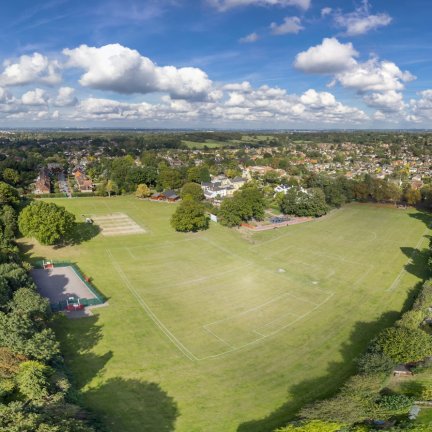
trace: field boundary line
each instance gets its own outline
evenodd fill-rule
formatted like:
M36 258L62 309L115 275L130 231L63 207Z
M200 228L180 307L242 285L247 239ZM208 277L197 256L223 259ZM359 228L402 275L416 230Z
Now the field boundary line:
M122 248L126 249L132 259L137 260L139 259L132 253L132 252L129 247L126 247L128 246Z
M280 328L273 332L247 343L243 345L227 351L218 354L206 356L198 359L202 360L213 359L218 358L230 353L234 352L239 351L262 341L277 334L296 323L310 314L329 301L335 294L333 291L325 300L306 313L300 316L295 320L287 325Z
M299 259L294 259L293 258L292 263L297 263L302 265L306 267L306 268L310 268L314 270L320 267L320 265L307 263ZM324 276L324 280L327 280L334 276L336 272L333 268L329 268L328 271L328 273Z
M253 244L250 247L250 249L253 249L272 242L283 239L287 237L292 236L292 234L290 231L287 233L283 233L280 235L276 237L272 238L268 240L265 240L261 242ZM285 226L287 227L281 227L288 229L289 226ZM269 231L272 232L274 231ZM258 233L253 233L256 234Z
M202 326L202 328L213 336L220 341L229 347L233 350L235 350L235 347L229 343L227 342L212 331L204 326Z
M334 215L342 213L344 210L344 208L338 208L340 209L335 209L327 214L318 218L316 218L310 221L307 222L311 223L315 223L320 222L334 216ZM282 239L291 235L291 231L287 233L283 233L280 235L271 239L262 241L262 242L251 245L250 248L253 248L270 243L277 240ZM277 229L284 229L288 230L288 228L289 228L296 225L304 225L302 224L297 224L293 225L288 225ZM252 232L253 236L259 233L260 232Z
M109 206L108 205L104 199L103 203L109 212L113 213L113 211L111 207Z
M260 309L265 306L285 297L289 294L288 293L284 293L274 297L267 301L257 306L251 308L247 310L231 316L227 318L220 319L203 325L204 329L208 326L210 326L231 320L234 317L239 317L255 311Z
M142 209L141 209L137 206L135 202L131 202L132 206L139 212L142 212ZM143 227L148 233L152 233L152 232L148 227L146 223L145 224L144 222ZM144 220L144 217L143 217L139 214L138 213L139 219ZM135 220L132 217L130 218L133 220ZM136 222L137 224L141 226L141 225Z
M396 277L390 286L390 287L385 290L385 292L391 292L398 288L404 276L407 272L406 267L411 263L414 256L419 250L423 243L426 238L426 234L429 232L429 228L426 228L424 232L422 234L419 240L415 246L413 252L404 265L402 269Z
M219 276L223 276L229 273L235 272L246 268L252 266L252 263L246 263L243 265L237 266L223 271L221 272L213 273L207 276L203 276L199 278L191 279L186 281L178 282L180 283L169 285L172 287L180 287L184 285L195 284L193 283L205 281L211 279L218 278Z
M263 329L272 324L283 319L288 316L299 317L299 315L289 312L285 314L284 314L277 318L261 326L254 330L252 331L255 333L261 336L265 337L266 335L259 332L259 330Z
M199 358L197 357L178 340L159 319L134 288L130 282L126 275L120 267L109 249L105 249L105 250L111 261L113 265L123 282L128 289L136 299L147 314L150 319L157 325L168 338L179 350L186 357L190 360L199 360Z
M223 246L219 245L206 237L202 237L202 241L203 240L207 242L217 249L227 254L237 258L250 264L254 264L249 259L235 253L228 249Z
M164 243L158 243L157 245L149 243L140 245L133 246L129 246L130 249L145 249L150 248L154 249L159 248L164 248L172 246L174 244L180 243L184 243L190 241L196 241L201 239L199 238L189 238L187 239L180 240L174 241L164 241ZM109 249L116 250L123 248L123 246L114 246Z
M201 238L216 248L230 255L239 259L247 262L248 264L253 265L257 268L258 268L258 266L249 259L242 256L234 253L228 249L224 247L217 244L211 240L206 237ZM259 267L261 271L273 274L273 271L266 267L267 266L260 265ZM323 292L328 295L332 291L327 291L314 286L314 289ZM329 276L326 277L331 277L334 273ZM298 300L302 300L303 299L297 298ZM303 301L308 302L307 300L303 300ZM295 296L291 294L291 296L295 297Z

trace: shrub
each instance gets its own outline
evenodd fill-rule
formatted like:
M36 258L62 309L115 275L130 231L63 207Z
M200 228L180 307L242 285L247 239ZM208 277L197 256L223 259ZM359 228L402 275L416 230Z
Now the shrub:
M425 386L424 386L421 392L420 396L422 400L426 400L428 401L432 400L432 383L429 383Z
M374 351L383 353L397 363L404 363L423 360L426 357L432 355L432 337L422 330L418 329L411 329L404 327L393 327L385 330L374 340Z
M406 412L409 407L411 407L412 403L415 401L410 397L403 394L393 394L391 395L386 395L382 396L378 403L381 410L382 410L390 414L402 413Z
M368 352L358 359L358 369L359 373L368 375L372 374L381 373L387 374L394 368L395 362L385 354L378 352Z

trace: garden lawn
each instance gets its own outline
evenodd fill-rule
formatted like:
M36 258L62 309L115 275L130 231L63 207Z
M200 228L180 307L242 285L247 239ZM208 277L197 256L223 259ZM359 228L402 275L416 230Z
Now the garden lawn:
M28 239L21 239L22 248L30 259L73 260L109 300L109 306L94 310L94 317L78 320L57 319L54 326L60 338L67 365L71 369L85 406L98 413L111 432L158 431L206 432L219 431L268 431L287 422L303 403L332 393L355 368L355 360L374 334L397 319L415 285L424 278L425 256L421 251L427 244L429 216L421 212L370 205L349 205L319 220L250 236L212 223L208 231L195 234L180 234L172 230L168 220L177 205L138 200L133 197L51 199L75 213L80 222L89 217L123 213L144 229L145 233L117 236L98 235L77 245L60 248L43 247Z

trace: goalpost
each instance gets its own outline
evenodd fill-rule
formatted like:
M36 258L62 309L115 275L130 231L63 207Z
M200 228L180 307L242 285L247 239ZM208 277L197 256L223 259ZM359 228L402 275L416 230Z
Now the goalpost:
M54 268L54 264L52 260L43 260L43 268L46 269L52 269Z

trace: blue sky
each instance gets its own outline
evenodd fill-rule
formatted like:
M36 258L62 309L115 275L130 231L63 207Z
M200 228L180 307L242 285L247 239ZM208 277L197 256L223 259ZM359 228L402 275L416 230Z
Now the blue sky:
M432 9L428 0L413 0L409 3L392 0L194 0L122 0L91 1L56 0L42 1L17 0L0 4L0 126L51 126L262 128L427 128L432 117L432 29L428 24Z

